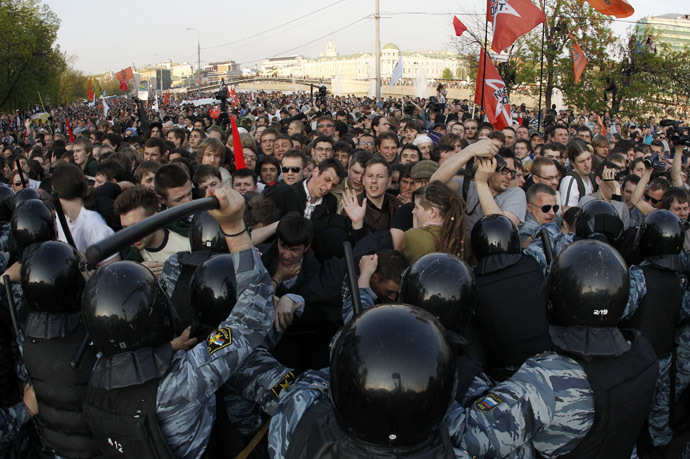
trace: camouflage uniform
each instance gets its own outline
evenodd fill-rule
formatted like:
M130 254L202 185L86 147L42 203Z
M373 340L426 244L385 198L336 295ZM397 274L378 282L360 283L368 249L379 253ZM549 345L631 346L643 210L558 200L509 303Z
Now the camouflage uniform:
M547 229L551 238L552 252L554 258L564 249L574 241L574 233L562 234L553 223L543 225L543 228ZM528 247L524 249L524 253L531 256L541 265L545 275L546 275L547 262L543 247L543 242L541 238L539 238L530 243Z
M274 320L273 290L270 276L263 266L256 250L252 248L232 254L236 273L238 298L232 313L206 340L188 351L177 351L167 372L160 380L157 395L156 415L162 431L171 450L176 457L200 457L205 451L215 416L216 402L215 393L264 339Z
M169 257L164 263L159 281L159 283L168 296L172 297L176 284L181 272L181 268L179 260L180 256L190 252L179 252Z
M535 458L537 450L544 458L556 457L573 451L580 441L588 433L594 422L594 395L583 368L573 360L553 352L546 352L527 360L519 370L508 380L493 388L491 392L480 398L468 409L463 409L457 405L448 413L447 422L453 444L477 457Z
M0 449L4 449L3 444L12 440L22 429L22 428L31 418L29 411L25 404L22 402L10 407L0 408Z
M275 411L282 391L294 382L296 376L293 370L282 365L274 358L266 348L262 346L246 359L241 368L236 371L223 388L227 390L224 396L226 413L231 422L245 435L249 435L256 431L263 423L261 411L271 416Z

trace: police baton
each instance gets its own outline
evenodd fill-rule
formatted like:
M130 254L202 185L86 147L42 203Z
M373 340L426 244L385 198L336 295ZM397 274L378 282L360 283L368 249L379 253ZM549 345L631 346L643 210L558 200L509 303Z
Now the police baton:
M354 316L361 314L361 300L358 287L357 278L351 244L348 240L343 243L346 266L349 279L349 285L351 293Z
M10 279L9 275L4 275L3 278L8 305L13 326L15 333L15 338L19 336L19 328L17 319L15 306L10 283Z
M55 208L57 216L68 244L78 251L74 240L72 236L71 231L69 227L59 198L57 192L53 192L53 201Z
M550 236L546 228L542 228L540 232L543 247L547 265L547 271L550 266L553 260L553 252L551 243Z
M93 265L97 265L102 260L139 240L143 237L156 231L177 220L199 212L216 209L220 206L217 197L208 197L201 199L195 200L166 210L147 218L136 224L121 230L111 236L96 243L88 247L86 251L86 257L88 262Z
M24 174L21 168L21 166L19 158L16 158L16 163L17 169L20 179L22 186L22 188L27 188L26 178L25 180L24 175Z

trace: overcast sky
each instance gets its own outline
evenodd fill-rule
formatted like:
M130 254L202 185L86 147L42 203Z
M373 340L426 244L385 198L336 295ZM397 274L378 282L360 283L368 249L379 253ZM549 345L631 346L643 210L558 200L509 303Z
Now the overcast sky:
M131 65L141 66L170 59L176 62L188 61L197 67L197 33L185 28L196 28L199 32L201 47L201 66L213 61L234 60L246 66L260 65L262 59L277 55L301 55L315 57L325 50L329 40L333 41L339 54L373 50L375 41L374 0L287 1L283 0L243 1L120 0L116 2L99 0L44 0L62 21L57 40L64 52L76 58L74 66L88 74L116 71ZM451 50L453 37L452 18L454 13L468 26L476 22L476 16L485 12L485 0L457 0L426 2L415 0L380 0L381 19L381 45L392 42L404 50ZM689 0L628 0L636 10L633 16L613 25L615 34L623 36L632 24L628 22L647 16L671 13L690 13Z

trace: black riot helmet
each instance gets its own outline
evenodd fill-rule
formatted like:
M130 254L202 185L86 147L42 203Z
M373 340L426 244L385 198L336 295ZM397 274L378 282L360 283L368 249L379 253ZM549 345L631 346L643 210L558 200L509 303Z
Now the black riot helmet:
M32 199L27 201L15 209L12 216L10 228L12 239L12 250L17 259L21 259L21 254L26 248L32 244L48 241L56 239L56 236L53 212L41 201L36 199Z
M209 250L215 253L230 253L219 223L210 215L208 211L204 211L195 215L192 220L191 228L189 237L190 241L191 251Z
M231 254L221 254L208 259L195 270L191 284L191 303L195 311L196 320L200 324L215 328L228 317L236 302L236 280L233 259Z
M630 283L626 264L621 255L611 246L598 240L580 240L569 245L557 256L551 265L551 269L547 279L549 302L549 321L552 325L565 326L615 327L620 318L628 301Z
M49 241L30 247L30 256L25 256L21 268L21 284L25 300L32 311L37 312L62 313L75 313L81 311L81 298L85 283L84 273L86 268L84 263L76 249L67 244L57 241Z
M491 255L500 254L521 254L521 246L518 231L514 224L506 216L497 214L481 218L473 227L471 233L471 238L473 253L475 257L479 260Z
M14 198L14 208L16 209L29 200L33 199L40 200L40 195L35 189L31 188L24 188L17 192Z
M426 311L406 305L385 304L365 311L345 326L335 342L331 356L330 373L330 394L339 424L348 435L372 444L390 447L404 447L419 444L437 432L444 416L454 397L455 385L456 357L447 334L440 323Z
M624 226L622 221L613 205L603 200L593 200L584 204L581 208L577 216L575 223L575 235L581 238L596 238L600 235L604 237L611 245L615 245L621 238L623 234Z
M476 281L472 272L468 265L458 257L450 254L438 253L431 253L422 257L403 273L399 297L400 302L421 308L429 312L437 318L445 328L456 333L460 333L473 314L477 295Z
M82 304L82 314L89 333L97 347L107 356L135 350L149 346L154 347L169 341L174 337L173 325L169 300L159 285L154 274L147 268L138 263L127 261L118 261L102 267L88 280L84 292Z
M654 210L646 216L644 222L640 225L636 238L636 242L641 253L645 257L654 257L666 255L679 255L683 247L685 235L685 230L682 222L675 214L668 210Z
M9 222L11 218L12 212L14 208L14 200L15 194L12 189L4 186L0 186L0 222Z

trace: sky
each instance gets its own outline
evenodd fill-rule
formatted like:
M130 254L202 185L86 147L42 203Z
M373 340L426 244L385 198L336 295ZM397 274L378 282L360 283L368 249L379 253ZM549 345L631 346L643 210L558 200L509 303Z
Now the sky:
M58 43L77 69L89 74L117 71L130 65L139 66L158 63L169 59L175 62L188 62L197 67L197 32L185 29L197 28L201 51L201 66L211 62L233 60L245 67L259 66L263 58L298 54L308 57L316 57L325 50L329 40L333 41L339 54L372 51L375 47L375 0L336 0L304 1L268 0L257 1L165 0L121 0L117 2L98 0L43 0L61 20ZM485 11L485 0L457 0L426 2L415 0L380 0L381 19L380 24L381 45L391 42L403 50L453 50L452 18L454 13L470 28ZM671 13L690 13L690 3L686 0L628 0L636 10L633 16L613 23L614 34L621 36L640 18Z

